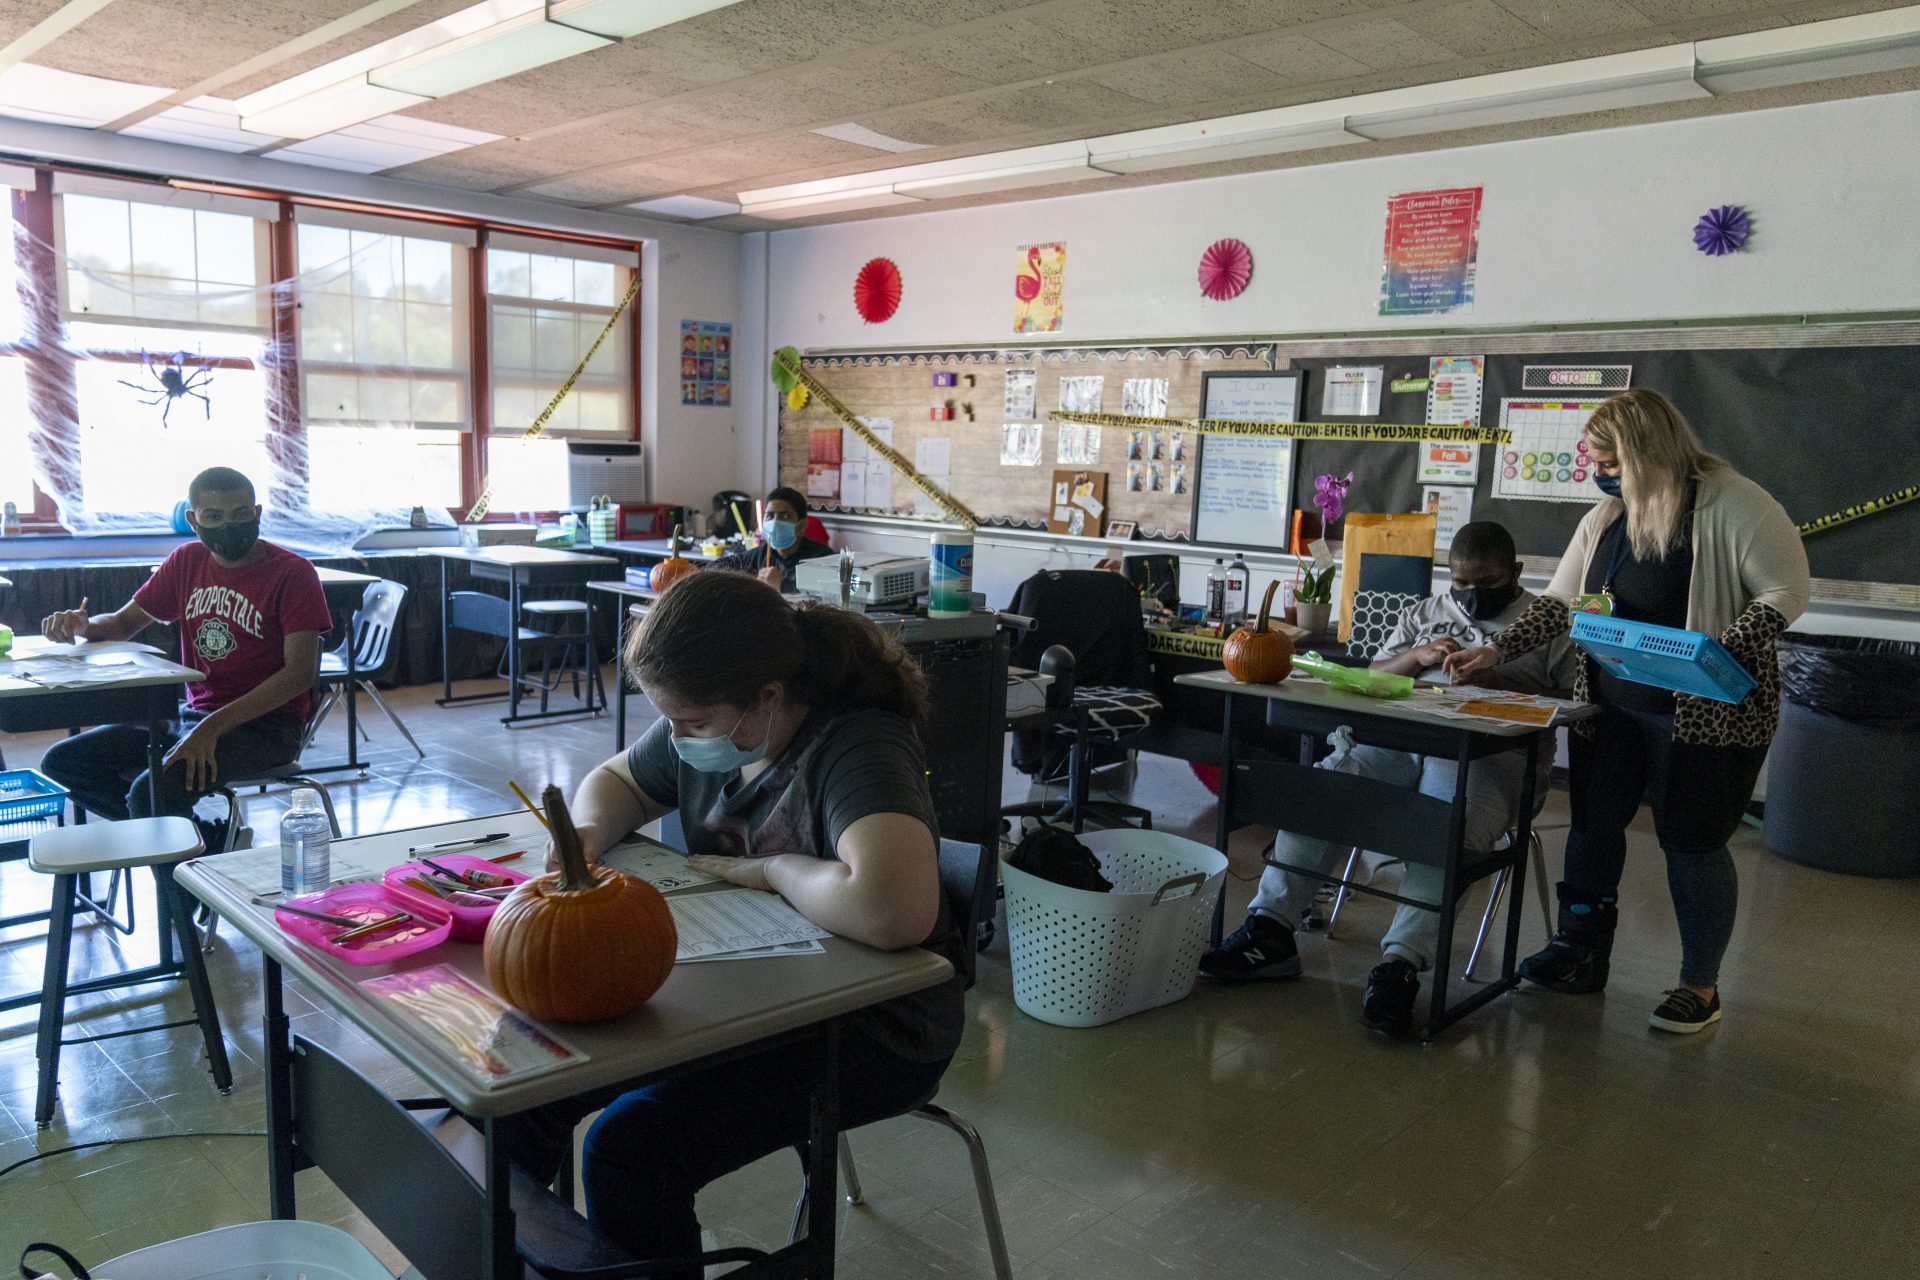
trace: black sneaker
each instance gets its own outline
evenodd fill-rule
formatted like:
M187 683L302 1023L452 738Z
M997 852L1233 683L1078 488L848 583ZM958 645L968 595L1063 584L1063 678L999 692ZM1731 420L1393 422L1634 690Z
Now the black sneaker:
M1223 940L1221 947L1202 956L1199 966L1202 974L1225 981L1246 981L1261 978L1290 978L1300 976L1302 969L1293 933L1283 925L1264 916L1252 913L1243 926Z
M1412 1028L1414 1006L1420 987L1417 968L1407 960L1396 956L1385 960L1371 971L1363 1000L1361 1022L1367 1029L1397 1038L1406 1036Z
M1603 991L1610 973L1610 948L1599 947L1557 934L1541 951L1522 959L1517 968L1518 975L1536 985L1562 994L1589 994Z
M1652 1029L1678 1034L1693 1034L1721 1020L1721 1004L1717 990L1711 1000L1704 1000L1692 990L1683 987L1667 991L1663 1003L1650 1015L1649 1024Z

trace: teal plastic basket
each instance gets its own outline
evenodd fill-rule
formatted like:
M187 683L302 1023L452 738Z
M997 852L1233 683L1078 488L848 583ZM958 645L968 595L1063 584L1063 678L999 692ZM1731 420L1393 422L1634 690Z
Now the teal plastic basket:
M1576 612L1573 617L1571 639L1618 678L1673 691L1730 703L1739 703L1758 683L1716 639L1699 632L1659 626L1623 618Z
M64 809L68 791L33 769L0 771L0 826L4 826L60 816Z

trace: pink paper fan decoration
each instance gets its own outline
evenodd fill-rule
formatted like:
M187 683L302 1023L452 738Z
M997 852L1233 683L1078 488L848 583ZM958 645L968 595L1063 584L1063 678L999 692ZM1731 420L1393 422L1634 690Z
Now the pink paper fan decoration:
M1198 280L1202 292L1207 298L1217 301L1229 300L1240 294L1249 282L1253 264L1250 249L1239 239L1225 238L1215 242L1201 256L1198 271Z

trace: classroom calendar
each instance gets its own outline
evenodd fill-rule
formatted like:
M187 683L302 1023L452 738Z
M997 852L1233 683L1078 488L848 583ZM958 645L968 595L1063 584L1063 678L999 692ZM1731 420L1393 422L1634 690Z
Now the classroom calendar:
M1502 447L1493 482L1492 497L1567 502L1591 502L1598 498L1582 432L1587 421L1603 400L1545 400L1502 398L1499 424L1512 433L1511 441Z

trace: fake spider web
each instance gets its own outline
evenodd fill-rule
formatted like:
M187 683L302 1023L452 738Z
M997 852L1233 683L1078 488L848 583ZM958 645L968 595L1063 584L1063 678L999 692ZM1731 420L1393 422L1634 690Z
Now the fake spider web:
M191 476L209 465L230 465L248 475L263 506L262 536L310 554L340 554L374 530L406 527L417 505L436 526L454 523L447 504L458 499L460 435L472 423L464 348L467 314L434 281L408 277L408 250L418 242L392 235L356 236L352 251L269 285L228 284L151 271L136 238L131 271L113 269L86 251L70 222L61 251L12 223L12 261L0 264L0 490L26 510L24 472L54 503L60 523L75 534L152 533L169 527ZM155 249L158 259L233 260L222 246ZM274 340L275 308L296 318L298 339ZM58 290L41 286L51 263ZM453 313L453 325L435 325L440 310Z

